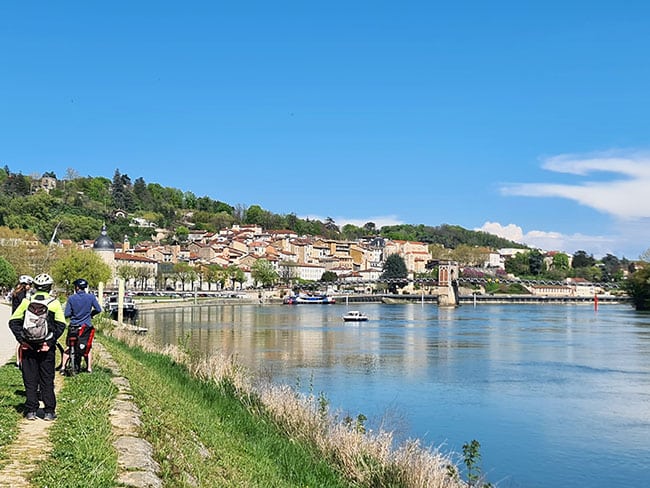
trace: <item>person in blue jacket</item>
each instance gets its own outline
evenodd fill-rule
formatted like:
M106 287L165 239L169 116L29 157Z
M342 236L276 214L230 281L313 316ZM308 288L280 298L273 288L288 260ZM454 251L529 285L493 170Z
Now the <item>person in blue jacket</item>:
M78 278L74 283L75 293L70 296L66 304L64 314L66 319L69 319L68 338L71 333L77 334L80 346L83 349L87 364L87 372L92 373L92 355L91 350L95 331L91 321L92 317L103 311L95 295L87 292L88 282L82 278ZM62 364L65 365L69 355L69 349L66 349L63 356L63 360ZM64 374L63 368L61 373Z

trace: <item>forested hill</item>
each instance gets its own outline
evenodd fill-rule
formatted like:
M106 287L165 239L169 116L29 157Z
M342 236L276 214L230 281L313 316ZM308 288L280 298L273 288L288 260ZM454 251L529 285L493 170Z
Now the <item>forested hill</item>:
M378 228L371 221L360 227L349 224L339 227L330 217L323 221L299 218L295 213L280 215L265 210L259 205L244 206L225 203L206 196L198 197L190 191L148 183L140 176L134 180L116 169L112 179L104 177L81 177L74 169L69 169L63 179L51 172L29 176L13 172L6 166L0 170L0 225L33 233L44 243L50 240L56 230L56 239L69 239L76 242L97 237L103 225L107 226L108 235L116 242L121 242L126 234L132 244L151 239L151 229L132 227L134 217L153 224L158 227L172 230L171 240L182 240L190 229L201 229L215 232L235 224L257 224L266 229L286 229L294 231L299 235L309 235L348 240L374 236L439 244L450 250L462 245L497 248L526 246L486 233L468 230L459 226L443 224L438 227L408 224ZM121 217L120 211L126 212L127 217Z
M441 226L434 227L423 225L407 225L385 226L381 228L381 235L388 238L403 240L418 241L441 245L449 249L454 249L461 245L487 247L494 249L507 248L525 248L525 245L518 243L484 232L468 230L462 227L455 225L442 224Z

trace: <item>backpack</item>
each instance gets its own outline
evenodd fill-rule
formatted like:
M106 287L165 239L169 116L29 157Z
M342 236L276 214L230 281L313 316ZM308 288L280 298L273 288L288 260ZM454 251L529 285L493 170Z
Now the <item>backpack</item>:
M49 330L48 315L49 310L48 305L54 301L54 298L47 298L43 295L36 295L30 302L25 312L23 323L22 335L24 340L31 343L41 343L53 336Z

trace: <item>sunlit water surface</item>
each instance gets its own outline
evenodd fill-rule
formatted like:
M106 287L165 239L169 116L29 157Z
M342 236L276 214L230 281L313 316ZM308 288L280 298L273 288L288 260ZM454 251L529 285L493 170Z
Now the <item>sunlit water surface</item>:
M590 305L484 305L445 309L429 304L384 305L366 304L353 306L370 316L370 322L352 324L341 321L346 305L304 305L292 306L226 305L144 311L140 322L157 342L178 344L186 341L205 352L233 353L241 364L308 392L323 392L332 407L354 417L360 412L369 418L368 427L375 427L383 419L385 427L398 433L398 438L419 437L424 444L459 453L463 444L476 438L481 444L481 465L489 481L503 487L628 487L650 486L650 315L635 312L629 305L602 305L597 312Z

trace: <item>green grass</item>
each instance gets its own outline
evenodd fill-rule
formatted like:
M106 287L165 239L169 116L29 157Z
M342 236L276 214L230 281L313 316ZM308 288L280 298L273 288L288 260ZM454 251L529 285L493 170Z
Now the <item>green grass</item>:
M42 464L32 479L35 486L71 488L78 487L116 487L117 463L117 455L112 445L112 430L108 415L118 389L111 383L111 373L103 368L94 368L93 375L82 374L72 377L65 377L64 386L57 397L57 419L53 424L49 432L53 445L53 450L49 459Z
M21 373L12 360L0 368L0 462L4 464L6 450L3 448L14 441L18 432L18 423L22 416L25 398Z
M164 355L147 353L138 348L131 348L111 338L102 336L102 342L119 364L123 374L129 379L134 397L143 412L143 436L153 444L156 459L161 465L161 476L166 486L182 487L191 486L266 488L283 487L344 487L352 486L305 444L290 440L279 431L274 423L247 410L226 385L217 385L192 378L185 369Z

